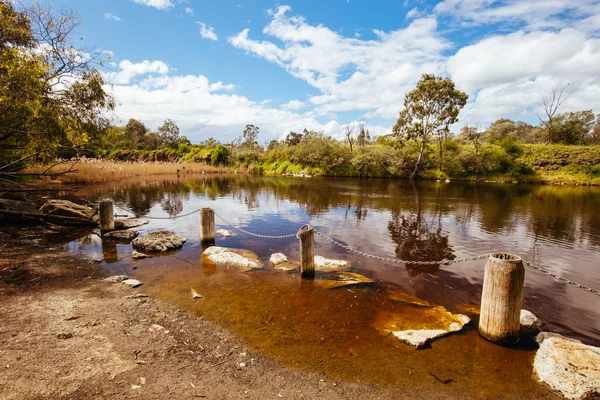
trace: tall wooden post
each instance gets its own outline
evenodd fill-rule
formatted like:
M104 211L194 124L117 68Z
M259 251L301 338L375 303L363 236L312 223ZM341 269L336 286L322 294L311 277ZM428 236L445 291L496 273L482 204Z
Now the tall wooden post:
M301 229L298 233L298 237L300 241L301 261L301 277L306 278L310 278L314 277L315 273L314 258L314 229L307 225Z
M214 243L215 239L215 224L214 211L210 208L202 208L200 212L200 216L201 232L200 237L201 243Z
M115 230L114 221L114 206L112 200L105 200L100 202L99 209L100 222L101 234Z
M486 263L482 295L479 326L479 333L485 338L495 343L502 344L511 344L518 342L520 326L520 315L525 272L522 260L519 256L503 253L492 253Z

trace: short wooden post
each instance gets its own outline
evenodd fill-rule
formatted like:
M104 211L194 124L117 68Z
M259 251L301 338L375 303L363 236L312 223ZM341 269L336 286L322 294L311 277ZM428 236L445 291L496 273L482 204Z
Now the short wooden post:
M100 202L99 208L100 224L101 234L115 230L114 221L114 206L112 200L105 200Z
M479 333L485 338L497 344L511 344L518 342L520 327L520 315L525 272L522 260L519 256L503 253L492 253L486 263L480 312Z
M201 243L213 243L215 240L215 224L214 211L210 208L202 208L200 212L200 216L201 232L200 237Z
M310 278L314 277L315 273L314 258L314 229L307 225L303 226L298 233L298 237L300 241L301 261L301 278Z

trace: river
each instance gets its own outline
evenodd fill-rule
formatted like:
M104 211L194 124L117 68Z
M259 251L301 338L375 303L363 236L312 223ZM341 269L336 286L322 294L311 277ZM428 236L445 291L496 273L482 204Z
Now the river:
M362 288L326 290L300 279L297 273L284 273L268 267L270 254L281 251L291 259L299 259L298 239L265 239L244 235L216 217L216 229L229 229L235 234L229 238L216 237L217 245L248 249L256 253L267 266L263 271L244 273L220 269L201 260L198 213L175 219L151 219L149 224L136 229L142 233L168 228L188 239L182 250L175 254L132 262L130 245L104 243L93 233L69 243L71 251L103 259L102 266L112 273L125 273L143 281L145 292L205 317L240 336L244 341L283 362L341 379L388 384L413 375L453 383L457 389L479 387L477 396L490 397L529 390L541 396L547 393L530 378L534 351L528 346L505 348L488 343L477 334L476 325L485 260L474 260L445 265L416 266L374 260L351 252L316 236L315 254L351 262L352 270L376 280L374 285ZM282 178L239 176L210 176L178 179L148 178L125 182L81 187L76 195L93 202L105 197L114 199L117 213L138 216L171 217L209 206L228 221L246 230L267 235L292 234L305 224L359 251L389 258L426 261L462 259L498 251L511 253L558 275L591 288L600 289L600 188L406 180L313 178ZM551 330L596 346L600 345L600 297L528 267L526 269L523 306L538 316ZM420 313L418 308L397 304L388 298L391 292L406 293L453 312L465 313L474 319L463 332L434 341L426 350L415 350L374 328L382 313ZM205 298L191 301L190 286Z

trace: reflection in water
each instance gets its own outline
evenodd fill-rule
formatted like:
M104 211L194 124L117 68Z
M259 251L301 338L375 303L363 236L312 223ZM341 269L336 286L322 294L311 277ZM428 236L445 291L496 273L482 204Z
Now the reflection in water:
M131 211L136 215L172 216L202 207L212 207L230 221L252 231L265 234L284 234L295 232L303 223L309 223L320 231L362 251L387 257L411 260L437 260L461 258L501 250L517 254L561 275L591 287L600 289L600 188L486 184L400 181L383 179L257 178L250 176L225 176L200 179L133 181L129 183L98 185L82 188L79 194L92 201L107 196L114 199L118 208ZM317 238L316 251L319 255L350 260L354 270L374 278L384 286L391 286L456 311L461 304L479 304L484 262L461 263L450 266L400 267L362 258ZM600 344L600 312L595 305L598 298L532 270L527 270L524 304L545 321L551 329L596 344ZM177 220L152 221L149 225L137 228L142 232L158 229L171 229L189 239L183 251L194 248L195 252L186 259L200 266L201 275L206 279L219 275L218 269L199 260L198 216L193 215ZM238 234L230 238L217 240L231 247L247 248L257 253L266 264L272 252L283 252L294 260L300 258L296 239L268 241ZM118 246L122 259L118 262L103 242L101 251L107 250L106 262L116 261L106 268L121 268L126 262L128 246ZM230 228L217 219L217 228ZM96 248L100 243L91 243L88 247ZM167 263L166 258L155 262Z

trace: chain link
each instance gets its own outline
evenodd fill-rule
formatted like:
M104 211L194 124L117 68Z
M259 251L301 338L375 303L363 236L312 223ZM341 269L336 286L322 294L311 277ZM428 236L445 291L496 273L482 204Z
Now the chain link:
M249 235L261 238L270 239L284 239L296 237L297 233L290 234L286 235L266 235L254 233L243 229L235 225L228 221L216 212L213 213L228 225L237 230L248 235Z
M600 291L580 284L569 279L561 276L548 270L541 267L533 264L529 262L525 261L525 263L527 266L539 271L552 277L559 281L563 282L583 290L596 295L600 296Z
M176 219L184 217L197 213L202 209L200 208L198 209L184 214L180 214L175 216L162 217L154 216L143 216L139 218L149 219L160 220Z
M468 261L473 261L487 258L489 257L489 253L483 255L451 260L429 261L403 260L390 258L369 254L355 249L345 245L322 233L316 230L315 231L316 234L334 244L346 250L362 256L386 262L413 265L448 265Z

